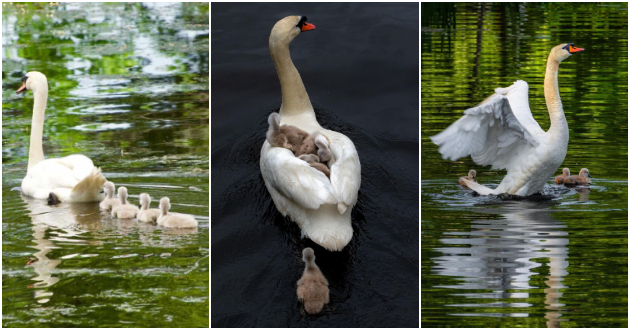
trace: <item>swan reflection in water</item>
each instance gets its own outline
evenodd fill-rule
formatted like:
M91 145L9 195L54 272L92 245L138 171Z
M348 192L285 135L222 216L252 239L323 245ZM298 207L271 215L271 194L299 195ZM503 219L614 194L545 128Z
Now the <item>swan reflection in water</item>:
M512 309L532 307L529 290L538 288L530 284L539 273L536 269L542 266L540 259L548 259L549 274L544 282L546 286L543 290L545 297L547 327L558 327L564 304L560 303L563 278L568 274L568 234L564 229L566 225L552 216L549 203L538 203L519 201L502 201L497 204L476 205L474 212L500 215L498 219L473 220L470 232L447 232L443 234L448 237L459 236L463 238L445 238L439 239L446 247L435 249L443 254L433 259L434 263L433 272L440 275L456 277L461 280L460 284L437 286L444 288L458 289L463 291L455 295L475 299L471 304L454 304L449 306L457 307L472 308L488 307L495 308L499 307ZM466 316L528 317L529 313L525 310L521 313L458 313L453 315ZM476 303L480 299L488 299L487 303ZM492 292L479 292L479 290L492 290ZM511 302L521 298L524 302Z

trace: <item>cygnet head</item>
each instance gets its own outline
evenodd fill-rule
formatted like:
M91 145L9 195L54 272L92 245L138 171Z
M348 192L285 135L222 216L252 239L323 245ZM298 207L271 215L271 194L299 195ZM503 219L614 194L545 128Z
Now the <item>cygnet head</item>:
M477 182L476 179L476 171L474 170L470 170L468 174L468 177L474 181Z
M288 46L293 39L301 32L308 31L315 29L314 24L306 23L307 17L305 16L289 16L282 19L275 24L271 32L269 40L270 48L274 48L278 46L284 45Z
M115 191L115 187L113 182L108 181L104 184L103 188L107 195L107 198L112 198Z
M118 192L118 196L121 202L121 204L127 204L127 188L125 187L119 187Z
M303 160L309 164L315 162L320 162L320 160L318 156L313 154L304 154L297 157L302 160Z
M564 43L566 44L561 44L553 48L550 54L550 58L551 58L557 61L558 63L561 62L570 56L574 54L579 52L584 51L584 48L580 48L576 47L573 43Z
M592 177L589 172L587 168L582 168L580 171L579 176L592 178Z
M30 90L34 92L48 91L47 79L45 75L39 72L35 71L31 71L26 74L22 79L22 86L16 91L17 95L27 90Z
M159 208L162 212L162 214L166 214L171 207L170 200L168 197L164 197L160 199Z
M315 258L314 252L312 248L305 248L303 251L303 261L308 264L310 264L314 262Z
M151 200L150 196L146 193L141 193L139 197L140 201L140 205L141 205L143 209L148 209L151 202Z
M317 154L321 161L322 162L326 162L330 160L332 156L331 150L329 148L328 140L321 134L317 134L317 135L314 140L315 144L318 148Z
M566 177L570 176L570 172L569 168L563 168L562 173L564 174L562 175Z

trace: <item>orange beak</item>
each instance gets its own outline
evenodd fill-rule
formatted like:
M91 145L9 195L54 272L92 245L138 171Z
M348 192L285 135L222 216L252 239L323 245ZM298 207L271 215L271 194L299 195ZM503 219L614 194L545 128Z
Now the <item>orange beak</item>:
M23 82L21 87L16 91L16 94L19 94L25 91L26 89L26 84Z
M314 25L310 23L306 23L306 22L302 25L301 30L302 32L307 31L309 31L315 29L315 25Z
M569 52L572 54L582 51L584 51L584 48L578 48L573 46L569 46Z

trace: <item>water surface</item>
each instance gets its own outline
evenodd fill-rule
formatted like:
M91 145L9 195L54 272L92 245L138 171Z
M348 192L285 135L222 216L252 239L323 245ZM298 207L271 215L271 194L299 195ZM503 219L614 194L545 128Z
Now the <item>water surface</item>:
M422 150L421 186L422 252L422 327L627 327L627 222L628 218L627 169L627 120L627 3L587 4L516 4L441 4L422 4L421 70L422 114L421 136ZM543 82L547 57L552 46L570 41L587 50L562 61L558 78L561 96L570 131L568 152L563 165L576 174L584 166L594 177L591 187L570 188L554 185L551 177L543 192L546 197L526 200L503 200L497 197L479 197L457 185L457 178L466 175L470 169L477 169L479 182L495 189L506 172L478 166L468 157L453 162L444 160L429 137L438 133L462 116L462 112L490 96L496 87L507 87L519 78L529 83L529 100L533 115L544 130L549 128L549 120L543 92Z
M4 327L207 327L209 315L208 153L208 4L190 3L166 4L115 3L11 4L3 3L3 122L3 169L2 182L3 256L2 318ZM113 219L99 211L97 203L48 205L43 201L22 196L19 188L26 171L33 100L32 93L14 95L22 76L30 70L42 71L48 76L49 92L43 143L46 157L60 157L79 152L90 157L108 179L129 189L131 203L138 204L139 193L148 192L153 198L153 208L161 196L170 196L172 211L193 214L200 224L197 230L169 230L128 220Z

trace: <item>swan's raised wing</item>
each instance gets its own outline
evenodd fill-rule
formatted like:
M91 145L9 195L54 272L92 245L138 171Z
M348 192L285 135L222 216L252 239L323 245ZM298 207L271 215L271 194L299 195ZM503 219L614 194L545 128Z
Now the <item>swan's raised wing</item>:
M272 147L266 140L261 151L261 158L260 162L262 174L271 186L284 196L292 200L305 208L312 209L317 209L323 204L336 204L337 200L330 182L325 175L298 158L289 150L284 148Z
M466 110L461 118L440 133L430 138L439 146L439 151L445 159L455 160L470 155L477 164L484 165L490 165L494 168L506 169L514 158L515 154L528 148L539 146L541 137L544 133L531 114L528 102L528 85L523 81L519 81L507 88L497 88L494 94L475 107Z
M331 172L330 179L336 195L340 203L343 202L347 207L356 204L361 181L361 167L357 151L352 141L344 135L337 132L326 130L324 133L330 142L330 148L334 158L334 162L330 168Z

